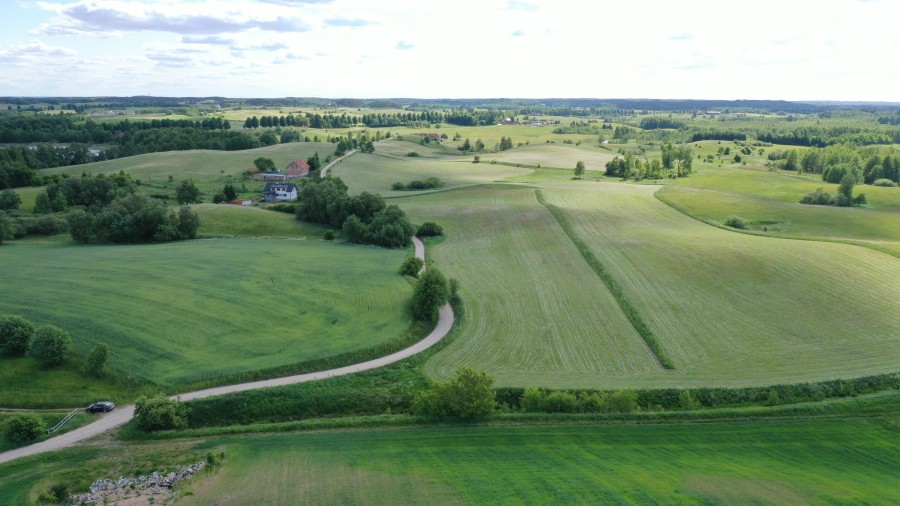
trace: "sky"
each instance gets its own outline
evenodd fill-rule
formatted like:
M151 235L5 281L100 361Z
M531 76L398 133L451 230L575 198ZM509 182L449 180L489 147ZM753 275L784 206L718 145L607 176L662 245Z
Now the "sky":
M895 58L900 46L900 0L755 0L751 2L692 0L412 0L192 0L0 0L0 96L161 96L417 98L627 98L900 101L900 66Z

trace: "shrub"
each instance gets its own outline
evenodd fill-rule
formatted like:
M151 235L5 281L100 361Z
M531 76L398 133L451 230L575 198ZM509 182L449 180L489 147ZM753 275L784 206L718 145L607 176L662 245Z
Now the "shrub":
M414 277L418 277L419 273L424 265L424 261L421 259L413 255L411 255L406 258L401 267L401 272L402 274Z
M413 410L416 414L441 418L457 418L463 420L471 420L483 417L491 413L495 404L495 393L493 389L494 378L483 372L479 372L469 368L463 368L458 370L454 378L448 382L436 383L429 389L417 395L413 402Z
M406 185L400 182L396 182L392 184L392 190L397 191L401 191L406 190Z
M572 393L558 391L548 394L544 400L544 407L543 411L547 412L570 413L576 412L578 408L578 404L576 396Z
M176 430L187 427L188 406L178 400L171 400L161 394L153 397L140 397L135 404L135 417L138 428L148 432L163 430Z
M52 325L43 325L35 330L34 334L30 342L27 354L44 367L49 367L58 365L62 363L71 347L71 338L64 330Z
M746 229L748 225L746 221L738 216L732 216L727 218L724 222L726 226L737 229Z
M694 398L690 390L685 389L679 395L679 405L682 409L687 411L699 409L700 405L698 401Z
M16 210L19 209L21 203L21 199L17 192L11 189L6 189L0 192L0 211Z
M416 235L420 237L429 237L438 236L442 235L443 231L441 226L434 222L424 222L418 229Z
M883 178L875 180L872 184L875 186L886 187L893 187L898 185L893 182L893 181L889 179L888 179Z
M540 412L543 410L543 406L545 394L539 388L527 388L521 398L520 402L523 411L528 412Z
M3 425L3 435L6 440L15 443L22 443L34 440L40 436L46 429L43 420L35 415L27 414L12 416Z
M332 241L335 239L335 235L333 231L329 230L324 233L323 238L328 241Z
M628 389L615 391L609 398L609 409L614 412L628 413L637 409L637 394L634 390Z
M860 193L852 198L852 205L855 206L862 206L867 204L867 200L865 196L865 194Z
M27 320L19 316L13 315L0 317L0 353L7 355L22 355L27 351L29 342L34 332L34 326Z
M68 229L68 225L65 219L52 215L43 215L36 217L22 217L17 220L19 228L23 230L26 235L41 235L50 236L62 233Z
M89 353L84 364L84 373L87 375L91 375L97 377L102 377L105 364L108 354L108 344L101 342L96 345Z
M408 152L406 156L409 157L418 157L420 156L418 152L412 151L410 152Z
M816 205L832 205L835 203L835 199L828 193L824 192L822 188L818 188L815 192L810 193L802 197L800 201L801 204Z

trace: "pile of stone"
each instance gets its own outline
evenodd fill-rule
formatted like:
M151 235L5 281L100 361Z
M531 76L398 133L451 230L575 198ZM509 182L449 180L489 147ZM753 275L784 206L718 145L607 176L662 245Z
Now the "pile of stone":
M135 495L167 495L171 493L171 488L179 482L192 476L203 469L206 464L205 460L198 463L181 467L178 471L166 473L154 472L149 475L135 478L121 477L117 480L101 479L93 483L89 488L89 492L84 494L75 494L70 497L70 504L89 504L101 502L106 502L110 499L122 499Z

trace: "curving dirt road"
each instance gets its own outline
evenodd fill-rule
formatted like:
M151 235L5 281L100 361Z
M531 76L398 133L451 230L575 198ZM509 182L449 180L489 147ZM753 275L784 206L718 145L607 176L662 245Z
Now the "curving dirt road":
M261 388L273 387L319 380L378 368L404 359L421 352L435 344L445 337L452 327L455 318L449 303L440 309L437 325L427 337L411 346L387 356L365 362L328 370L272 379L212 388L198 391L184 393L171 397L190 400ZM0 454L0 464L23 457L53 451L72 446L122 425L130 420L134 413L134 405L117 407L113 412L100 415L98 420L74 430L32 445L5 452ZM424 260L424 246L418 238L413 237L416 256Z
M349 151L344 155L332 161L322 168L319 176L323 178L327 176L327 172L331 167L340 162L344 159L351 156L358 151L354 149Z

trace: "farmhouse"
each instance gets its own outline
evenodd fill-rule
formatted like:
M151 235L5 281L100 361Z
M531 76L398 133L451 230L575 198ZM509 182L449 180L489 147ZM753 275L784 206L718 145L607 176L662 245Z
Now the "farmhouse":
M266 184L263 194L263 201L267 202L284 201L290 202L296 200L298 195L296 185L289 183L275 183L271 182Z
M228 201L228 203L233 205L250 206L252 205L252 200L244 200L238 199L240 200L234 200Z
M287 175L276 172L264 172L266 173L261 173L257 176L257 180L264 181L286 181Z
M293 161L285 170L286 178L291 179L300 177L304 177L308 175L310 171L310 167L307 162L301 159Z

